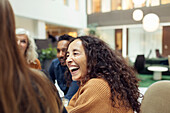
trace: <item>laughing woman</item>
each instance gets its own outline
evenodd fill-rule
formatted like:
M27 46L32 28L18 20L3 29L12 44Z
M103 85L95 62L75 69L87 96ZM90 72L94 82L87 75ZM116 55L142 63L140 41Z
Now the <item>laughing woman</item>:
M113 50L109 48L109 46L100 39L88 36L84 36L73 39L68 46L66 63L72 75L72 79L76 81L80 81L80 87L77 93L73 97L70 102L67 108L66 108L69 113L127 113L140 112L140 104L138 101L140 94L138 90L138 80L135 75L135 73L132 68L128 66L124 59Z

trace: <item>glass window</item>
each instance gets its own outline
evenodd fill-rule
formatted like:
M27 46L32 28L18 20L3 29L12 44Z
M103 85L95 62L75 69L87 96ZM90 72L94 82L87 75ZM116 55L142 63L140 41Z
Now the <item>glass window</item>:
M79 10L79 0L75 0L75 4L76 10Z
M122 29L115 29L115 40L116 50L118 50L121 54L122 52Z
M156 6L160 5L160 0L146 0L146 5L147 7L152 6Z
M161 4L166 4L170 3L170 0L161 0Z
M151 6L156 6L160 5L160 0L152 0Z
M134 5L132 0L125 0L121 2L125 2L123 4L125 5L122 5L122 10L130 9L134 8L133 4Z
M92 1L91 0L87 0L87 6L86 11L87 9L87 14L92 14Z
M68 0L64 0L64 5L68 5Z
M93 13L100 12L101 12L101 0L92 0L92 7Z
M112 9L113 10L121 10L122 8L122 0L113 0L111 1Z

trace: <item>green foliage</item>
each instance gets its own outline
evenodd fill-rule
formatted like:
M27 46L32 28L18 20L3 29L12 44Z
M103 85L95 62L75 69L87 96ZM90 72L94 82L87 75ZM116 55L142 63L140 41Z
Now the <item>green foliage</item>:
M45 49L42 49L38 51L39 55L39 59L41 63L42 62L45 60L51 60L55 58L56 58L57 51L56 48L52 48L52 47L50 44L49 47Z
M92 23L94 24L88 24L89 32L88 30L88 35L93 36L100 37L99 34L97 34L96 26L97 28L98 24L96 23Z

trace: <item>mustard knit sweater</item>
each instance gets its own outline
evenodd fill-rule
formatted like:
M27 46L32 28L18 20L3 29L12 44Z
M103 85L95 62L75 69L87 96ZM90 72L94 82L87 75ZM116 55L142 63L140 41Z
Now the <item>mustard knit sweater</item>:
M90 79L84 86L80 87L76 94L74 95L70 101L69 105L66 108L68 112L69 113L133 113L133 111L132 109L128 109L128 110L124 107L119 107L120 108L113 107L112 107L110 98L111 96L110 88L107 82L103 79L97 78L92 78L94 79ZM118 105L116 106L118 107Z

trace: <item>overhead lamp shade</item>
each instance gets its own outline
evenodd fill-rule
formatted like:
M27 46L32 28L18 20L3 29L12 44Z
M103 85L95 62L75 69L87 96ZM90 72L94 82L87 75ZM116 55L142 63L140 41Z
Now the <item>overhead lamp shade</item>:
M147 0L133 0L133 3L136 5L141 5Z
M135 21L139 21L142 20L143 16L143 11L139 9L138 9L134 11L133 14L133 18Z
M158 29L160 20L158 16L156 14L152 13L145 15L143 19L143 27L145 31L150 32L156 31Z

